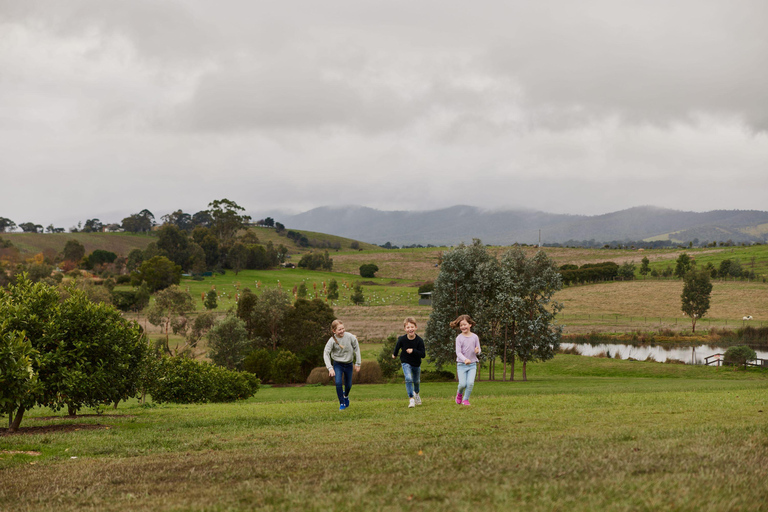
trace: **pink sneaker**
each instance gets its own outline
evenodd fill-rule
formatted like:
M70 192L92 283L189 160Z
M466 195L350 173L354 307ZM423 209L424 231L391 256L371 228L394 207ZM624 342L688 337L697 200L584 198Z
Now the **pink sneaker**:
M457 402L455 403L461 405L462 403L462 398L463 398L461 393L457 393L455 401Z
M461 405L465 405L467 406L471 405L469 401L467 400L463 400L461 403Z

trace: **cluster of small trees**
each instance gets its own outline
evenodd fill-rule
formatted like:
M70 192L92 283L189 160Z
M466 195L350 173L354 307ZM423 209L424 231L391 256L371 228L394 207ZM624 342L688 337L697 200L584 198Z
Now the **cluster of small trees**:
M573 264L562 265L559 269L562 279L564 285L592 283L604 281L611 281L618 277L620 268L618 264L609 261L599 263L585 264L580 267ZM634 273L634 266L631 271Z
M432 311L426 328L425 345L430 358L439 367L455 363L455 339L457 332L449 327L449 323L461 314L468 314L478 323L474 328L484 348L483 356L489 365L491 378L495 379L496 360L500 358L504 366L503 380L507 378L507 363L511 365L510 377L514 377L514 359L519 359L523 364L523 379L526 380L526 366L528 361L547 360L553 357L560 343L562 328L554 322L562 306L552 299L554 293L562 288L562 278L554 262L542 251L528 259L520 247L514 247L497 259L476 239L471 246L462 245L444 254L432 295Z
M258 295L247 289L243 291L234 316L227 321L241 326L242 330L231 327L229 335L213 339L209 337L212 347L211 359L215 362L219 360L228 367L242 369L255 373L262 381L272 381L278 383L304 381L314 367L322 364L323 347L330 336L329 327L335 318L333 309L320 299L307 300L299 298L291 305L289 295L279 287L265 291Z

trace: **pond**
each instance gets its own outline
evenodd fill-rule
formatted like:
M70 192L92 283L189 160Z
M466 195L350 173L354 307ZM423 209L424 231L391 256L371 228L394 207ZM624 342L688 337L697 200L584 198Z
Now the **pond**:
M618 353L618 358L625 359L645 360L650 358L659 362L665 362L669 360L677 360L689 364L705 364L705 358L719 353L725 353L728 347L722 347L706 345L701 345L689 347L667 347L644 345L646 346L635 346L623 344L615 344L561 343L560 347L564 350L574 348L580 355L589 356L595 356L603 354L609 357L615 357ZM768 351L763 346L761 350L755 349L758 359L768 359Z

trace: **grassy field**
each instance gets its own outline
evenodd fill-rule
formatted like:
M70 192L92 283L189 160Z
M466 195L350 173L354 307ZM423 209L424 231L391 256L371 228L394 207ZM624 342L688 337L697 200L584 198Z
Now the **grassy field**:
M305 281L311 297L325 298L321 290L333 277L340 284L340 300L329 302L339 318L344 320L349 330L364 340L379 340L394 332L399 332L403 317L414 316L424 328L432 308L418 305L417 281L384 277L369 279L337 272L330 273L297 269L286 269L273 271L242 271L237 276L232 272L196 281L187 278L181 283L192 295L199 310L203 309L202 294L214 287L220 295L219 312L234 307L238 290L248 287L254 292L279 285L290 293L294 287ZM677 331L691 330L690 320L680 312L681 281L676 279L642 279L628 282L612 282L564 288L554 298L565 305L559 321L566 326L566 333L602 332L671 329ZM714 280L710 311L698 324L698 330L714 327L735 329L743 325L742 317L749 314L755 319L749 324L757 327L768 324L768 284L758 281L726 281ZM349 299L353 283L361 281L370 283L363 286L366 303L362 306L353 306Z
M0 436L0 501L4 510L26 511L113 510L525 510L530 511L579 510L765 510L768 502L768 422L768 374L764 372L625 361L558 355L553 361L529 366L529 382L476 382L470 408L452 402L455 383L423 383L424 405L408 410L403 384L359 385L352 389L352 407L340 413L332 387L263 388L253 399L233 404L143 407L133 402L99 416L48 419L50 410L31 411L22 426L39 428L38 434Z

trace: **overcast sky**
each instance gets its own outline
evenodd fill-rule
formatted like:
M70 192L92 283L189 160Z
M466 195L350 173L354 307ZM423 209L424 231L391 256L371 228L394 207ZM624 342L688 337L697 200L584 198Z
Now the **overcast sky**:
M697 212L718 209L768 209L768 2L761 0L516 1L388 0L259 1L247 0L0 0L0 215L16 221L68 227L90 217L114 223L147 207L158 217L178 208L193 214L215 199L229 198L255 214L280 210L298 212L325 205L359 204L385 210L424 210L464 204L493 209L527 208L557 213L601 214L644 204Z

